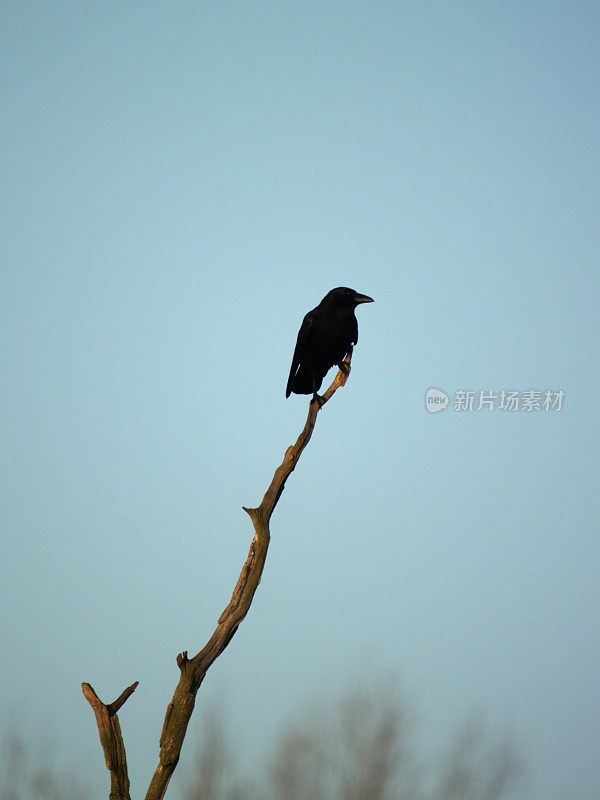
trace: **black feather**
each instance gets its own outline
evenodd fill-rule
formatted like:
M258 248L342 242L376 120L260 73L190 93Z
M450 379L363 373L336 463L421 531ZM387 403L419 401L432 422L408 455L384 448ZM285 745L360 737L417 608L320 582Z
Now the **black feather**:
M286 398L292 393L305 394L315 394L319 389L326 374L333 365L339 365L358 340L358 325L354 310L359 303L373 302L372 298L345 287L339 287L332 290L326 295L318 306L306 314L299 331L286 390Z

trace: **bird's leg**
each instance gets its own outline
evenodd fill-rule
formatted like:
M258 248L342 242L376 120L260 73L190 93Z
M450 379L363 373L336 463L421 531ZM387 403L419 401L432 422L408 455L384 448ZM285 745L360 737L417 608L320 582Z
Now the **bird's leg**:
M318 394L317 391L316 379L313 378L313 396L310 402L315 402L320 410L324 402L323 397Z
M350 344L346 355L342 361L338 365L339 368L345 376L348 376L350 372L350 368L348 364L345 359L347 358L351 358L353 350L353 346L354 345Z

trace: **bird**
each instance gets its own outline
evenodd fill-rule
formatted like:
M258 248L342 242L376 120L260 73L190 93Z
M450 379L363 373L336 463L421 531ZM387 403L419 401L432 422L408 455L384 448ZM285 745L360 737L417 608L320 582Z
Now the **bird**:
M299 394L313 394L313 399L319 403L321 399L317 393L327 372L335 364L340 365L345 356L352 352L353 347L358 341L358 324L354 311L359 304L373 302L373 298L346 287L337 287L328 292L318 305L306 314L299 330L286 389L286 399L293 392Z

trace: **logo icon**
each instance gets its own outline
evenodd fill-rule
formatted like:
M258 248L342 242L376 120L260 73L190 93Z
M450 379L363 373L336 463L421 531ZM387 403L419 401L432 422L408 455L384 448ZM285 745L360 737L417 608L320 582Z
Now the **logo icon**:
M431 413L436 413L443 410L447 407L449 400L448 395L442 391L436 388L429 388L426 393L425 400L426 409Z

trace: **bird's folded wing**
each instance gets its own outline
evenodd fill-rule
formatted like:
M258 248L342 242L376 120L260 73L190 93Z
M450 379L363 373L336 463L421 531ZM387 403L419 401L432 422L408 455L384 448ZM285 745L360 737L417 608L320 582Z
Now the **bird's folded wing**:
M286 399L291 394L292 390L293 380L301 364L304 347L313 324L313 319L312 312L309 312L304 318L298 334L286 389Z

